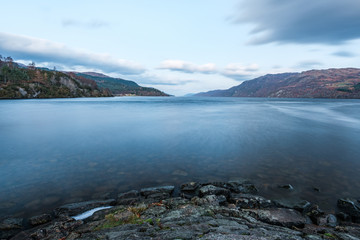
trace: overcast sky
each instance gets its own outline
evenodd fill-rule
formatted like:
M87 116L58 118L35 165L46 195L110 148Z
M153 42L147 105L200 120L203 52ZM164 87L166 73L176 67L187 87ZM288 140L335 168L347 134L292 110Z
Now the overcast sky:
M360 52L360 0L354 0L180 0L96 0L56 1L34 0L18 0L1 2L0 55L11 56L17 61L25 63L33 61L39 66L55 67L60 70L91 71L101 72L111 76L132 80L142 85L154 87L176 96L216 89L225 89L239 84L243 81L269 73L348 67L358 67Z

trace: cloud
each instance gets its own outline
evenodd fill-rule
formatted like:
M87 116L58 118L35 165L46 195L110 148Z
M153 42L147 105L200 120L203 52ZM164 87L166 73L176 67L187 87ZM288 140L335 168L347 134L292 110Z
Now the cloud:
M302 61L298 63L295 67L296 68L303 68L307 69L316 67L324 65L320 62L311 60L306 60L308 61Z
M103 54L93 53L82 50L71 48L63 44L42 39L34 38L30 37L5 33L0 33L0 53L11 55L15 59L36 61L36 63L47 62L55 63L60 65L64 65L70 69L82 67L102 70L102 71L110 73L117 73L126 75L141 74L146 70L140 65L131 61L115 58L107 54Z
M248 79L250 76L259 70L259 66L256 64L245 65L238 63L229 63L225 68L221 73L221 74L225 76L239 81Z
M62 21L62 26L65 27L79 27L94 28L98 28L105 27L109 25L108 23L97 19L95 19L88 21L80 21L72 19L66 19Z
M234 18L234 23L249 24L254 27L250 33L254 36L249 43L256 44L264 44L273 42L282 43L293 43L308 44L312 43L329 44L342 44L348 41L360 38L360 33L359 29L360 23L360 13L359 15L360 4L360 0L344 0L340 1L332 0L269 0L242 0L238 12Z
M171 75L166 75L154 73L146 72L146 73L136 76L134 79L137 83L142 84L153 85L174 86L182 86L187 84L190 83L196 82L194 79L186 77L182 77Z
M332 54L332 55L340 57L344 57L351 58L356 56L354 53L346 51L338 51L333 53Z
M173 71L178 71L188 73L200 73L209 74L214 73L218 70L216 70L216 65L212 63L202 64L204 65L198 65L180 60L166 60L161 63L159 69L165 69Z

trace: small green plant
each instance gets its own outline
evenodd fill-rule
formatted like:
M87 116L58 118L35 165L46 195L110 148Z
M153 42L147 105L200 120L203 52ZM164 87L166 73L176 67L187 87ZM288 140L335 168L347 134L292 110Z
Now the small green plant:
M329 233L325 233L324 236L324 237L332 239L335 239L336 238L333 234Z

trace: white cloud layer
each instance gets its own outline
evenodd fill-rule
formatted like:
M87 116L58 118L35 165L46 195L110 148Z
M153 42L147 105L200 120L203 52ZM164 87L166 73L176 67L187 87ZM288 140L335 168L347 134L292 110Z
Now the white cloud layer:
M0 32L0 53L10 55L16 59L35 61L36 63L47 62L59 63L59 65L65 65L67 68L72 69L76 67L84 67L102 70L102 71L110 73L116 73L126 75L142 74L146 69L139 64L127 60L115 58L107 54L103 54L93 53L82 50L71 48L63 44L42 39Z
M222 73L222 75L232 78L236 80L248 80L249 77L259 70L259 66L256 64L244 65L240 63L229 63L225 68L221 73Z
M214 73L218 70L216 70L216 65L213 63L209 63L201 65L198 65L180 60L166 60L161 63L159 69L165 69L174 71L178 71L188 73L203 73L207 74Z

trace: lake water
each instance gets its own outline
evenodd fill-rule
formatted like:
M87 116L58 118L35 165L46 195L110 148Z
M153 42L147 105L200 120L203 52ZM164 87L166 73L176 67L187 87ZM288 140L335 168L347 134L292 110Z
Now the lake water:
M50 211L57 206L67 203L113 196L117 193L139 188L171 184L177 185L189 181L224 181L247 178L255 182L263 195L273 198L295 197L317 202L323 209L333 209L339 197L349 196L360 198L360 100L269 99L255 98L186 98L164 97L121 97L114 98L28 100L0 100L0 215L28 216ZM288 183L294 187L294 191L287 191L277 187ZM320 192L313 191L315 186Z

